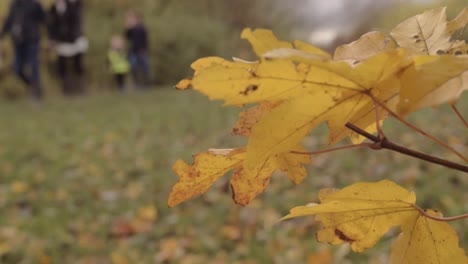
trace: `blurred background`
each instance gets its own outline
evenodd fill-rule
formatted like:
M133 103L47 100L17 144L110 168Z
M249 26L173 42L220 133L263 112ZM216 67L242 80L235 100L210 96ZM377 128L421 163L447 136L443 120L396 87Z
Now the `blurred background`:
M190 91L178 92L172 88L177 81L191 74L190 63L200 57L211 56L254 58L249 46L238 37L244 27L273 29L278 36L287 40L302 39L332 52L337 45L351 42L368 31L379 30L387 33L400 22L431 7L447 6L450 19L466 6L466 0L415 0L411 1L381 0L299 0L293 1L245 0L227 1L205 0L84 0L84 32L89 41L89 49L85 55L85 70L88 95L63 98L55 71L55 54L50 50L44 33L41 44L41 70L46 99L38 105L28 101L28 91L11 72L12 50L8 37L2 40L3 58L0 71L0 263L188 263L386 263L394 232L384 238L378 246L362 254L352 254L347 246L333 247L317 244L314 235L319 225L309 218L277 223L292 207L314 201L316 192L323 187L342 187L357 181L374 181L389 178L418 193L419 206L439 209L449 216L468 212L468 179L461 173L384 151L377 153L367 150L353 150L314 157L308 178L297 187L281 176L275 175L268 190L247 207L239 207L230 200L229 179L225 177L202 196L172 209L167 208L166 202L171 187L177 179L170 166L180 157L189 162L192 154L214 147L234 147L246 144L244 140L230 136L230 128L235 122L240 109L226 108ZM122 94L113 88L113 79L107 64L107 52L111 36L125 32L125 14L132 9L141 12L150 37L151 90ZM442 138L463 153L467 153L466 129L446 106L436 110L428 109L411 116L410 120ZM395 142L446 158L458 161L453 155L394 122L388 122L384 128ZM326 129L322 128L317 133L306 138L305 143L310 149L324 148L326 143ZM465 249L468 245L468 221L453 222ZM10 1L0 0L0 21L4 21ZM462 113L468 113L465 94L459 106ZM47 9L53 0L41 0Z

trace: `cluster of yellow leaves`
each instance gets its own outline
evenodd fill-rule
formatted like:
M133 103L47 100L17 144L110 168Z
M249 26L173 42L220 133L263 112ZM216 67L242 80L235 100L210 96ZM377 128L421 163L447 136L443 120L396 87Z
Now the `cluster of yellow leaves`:
M442 221L436 221L442 216L439 212L432 210L426 210L424 215L415 205L416 198L414 193L410 192L390 181L385 180L375 183L356 183L341 190L331 189L324 189L320 191L319 196L320 204L311 204L294 208L282 219L288 219L302 216L315 215L317 220L324 226L317 234L317 241L336 245L350 242L353 251L359 252L372 247L393 227L400 227L402 232L394 242L390 258L390 263L467 263L468 259L460 247L457 235L450 225Z
M376 129L376 122L382 122L390 113L404 116L424 107L437 105L448 102L454 104L468 87L468 47L464 41L456 40L456 34L468 24L468 8L464 9L454 20L448 22L444 8L431 10L403 22L391 32L393 39L380 32L370 32L354 42L337 48L333 55L309 44L299 41L291 43L278 40L271 31L262 29L245 29L240 36L249 42L258 57L257 61L252 62L236 59L232 61L217 57L201 58L191 65L195 71L193 77L183 80L176 85L178 89L193 89L206 95L212 100L224 100L225 104L241 106L249 104L257 104L240 114L232 134L249 137L247 147L230 150L215 150L197 154L192 166L179 159L174 166L174 170L180 177L169 197L169 206L174 206L206 191L212 184L229 171L233 171L231 182L235 203L245 205L265 189L273 172L277 169L287 174L293 182L299 183L306 174L303 165L309 163L309 158L291 152L301 150L300 141L321 123L327 123L329 130L329 144L334 144L349 136L353 143L360 143L365 139L347 129L344 124L351 123L373 134Z

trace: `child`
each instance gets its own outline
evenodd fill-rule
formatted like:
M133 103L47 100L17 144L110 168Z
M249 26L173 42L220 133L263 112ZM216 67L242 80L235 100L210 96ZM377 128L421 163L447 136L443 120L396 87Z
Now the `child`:
M115 79L119 91L124 92L126 89L125 82L125 78L127 74L128 74L130 70L130 66L127 60L126 54L124 48L124 42L123 38L119 35L114 35L111 39L110 44L110 48L108 52L108 60L110 65L110 69Z
M141 16L138 12L134 11L128 11L126 18L126 29L125 36L128 42L129 46L129 51L128 55L131 68L132 75L137 88L147 88L150 83L149 64L149 49L148 36L147 31L141 20Z

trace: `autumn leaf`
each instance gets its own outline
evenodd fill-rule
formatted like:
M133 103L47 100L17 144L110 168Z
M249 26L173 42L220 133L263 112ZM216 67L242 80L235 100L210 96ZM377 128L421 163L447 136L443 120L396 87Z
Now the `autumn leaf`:
M298 184L307 176L307 172L305 166L303 165L308 164L312 161L309 155L305 155L289 153L284 153L276 156L276 164L279 170L285 174L293 183ZM296 151L301 151L303 152L307 150L300 145L293 149Z
M297 40L293 42L293 44L283 41L281 41L275 36L271 30L261 29L256 29L253 31L249 28L245 28L241 34L241 38L247 40L251 45L253 50L260 60L269 59L274 59L295 56L305 57L319 59L331 59L331 55L319 48L302 41Z
M449 34L453 35L456 31L465 27L468 25L468 7L465 7L457 16L457 17L452 20L453 21L448 22L447 26Z
M213 150L195 155L193 164L189 165L183 161L180 160L176 162L173 168L180 178L178 182L174 185L169 197L168 205L172 207L207 191L211 185L228 172L233 170L233 175L230 182L233 193L233 198L236 203L243 205L247 204L266 188L274 171L278 169L288 176L292 182L297 183L301 182L306 175L306 171L303 165L310 163L310 157L306 155L301 155L289 153L280 154L273 156L258 168L252 169L248 169L244 168L243 164L246 154L244 149L231 149L229 150ZM304 147L297 147L296 151L304 151Z
M449 35L452 35L453 43L452 47L447 51L448 54L457 55L464 54L468 54L468 44L464 41L466 40L458 40L456 39L457 35L456 34L461 31L462 33L468 24L468 7L465 7L459 14L456 18L449 22L447 26ZM461 34L457 36L461 36L463 34Z
M390 109L394 109L398 99L400 86L397 78L399 73L411 63L403 49L389 49L365 60L357 66L353 67L344 62L340 62L306 56L292 57L288 59L268 59L253 63L238 61L231 61L210 57L198 60L191 66L196 70L190 84L194 89L209 96L210 99L223 99L227 105L238 105L260 102L260 106L244 114L251 119L242 118L235 128L241 135L251 135L247 149L246 165L249 170L261 168L269 158L277 154L286 153L299 143L301 139L322 122L327 122L330 129L329 143L334 144L349 135L356 144L364 140L344 127L348 121L371 132L375 131L375 123L386 118L386 112L380 109L379 121L375 119L374 100L369 96L371 94ZM270 49L274 52L289 46L276 39L270 31L245 29L243 34L251 43L258 55ZM321 54L319 50L300 42L296 42L300 52L314 52ZM278 107L264 107L270 103L275 105L282 102ZM188 85L185 79L180 85L184 87ZM250 118L252 112L257 113Z
M176 174L180 177L179 181L174 185L169 197L168 205L172 207L195 196L206 192L212 184L229 171L240 164L243 159L236 156L219 155L208 152L204 152L194 156L194 163L190 165L180 159L174 164L173 169Z
M347 44L337 47L334 53L333 60L342 60L346 61L352 65L354 65L379 53L384 51L388 51L396 48L396 44L384 34L381 32L374 31L365 34L355 41L349 44Z
M421 54L432 55L450 53L450 50L459 48L459 47L464 45L464 42L452 40L452 36L457 30L466 26L468 21L468 12L465 8L457 18L449 22L447 19L445 7L429 10L423 13L408 19L399 24L391 33L392 36L400 46L415 54Z
M397 114L405 115L424 107L433 106L448 102L454 104L468 88L468 57L459 54L468 53L468 47L464 41L456 39L456 35L468 22L468 9L463 10L454 20L448 21L443 7L425 12L401 23L391 33L395 42L380 32L370 32L354 42L338 47L333 56L314 46L301 41L289 42L280 40L268 29L245 29L240 37L249 41L259 60L249 61L235 58L231 61L216 57L202 58L193 63L194 75L177 83L177 89L193 89L208 96L211 100L223 100L226 105L244 106L250 104L256 104L241 112L232 132L236 135L249 137L246 148L230 149L215 149L195 155L192 166L179 159L173 168L179 177L170 194L168 205L172 207L205 192L221 177L232 171L230 182L234 202L245 206L267 187L274 172L279 169L296 184L301 182L307 174L304 165L310 162L309 155L299 155L297 151L306 152L300 145L301 140L323 122L329 127L328 142L331 146L348 137L355 145L366 139L347 128L346 124L350 123L370 133L375 133L387 116L392 115L402 120ZM320 203L293 208L284 219L312 215L324 226L317 234L317 240L335 245L349 242L353 251L360 252L372 247L393 227L401 227L402 233L396 241L392 253L392 263L457 263L466 259L453 230L431 211L426 212L415 205L415 194L388 180L375 183L357 183L341 190L325 189L319 193Z
M307 257L307 263L310 264L329 264L333 263L333 256L331 251L329 250L322 250L321 252L309 254Z
M137 212L137 215L139 219L146 221L154 221L157 219L158 215L158 213L156 208L154 205L150 205L148 206L140 207Z
M468 263L468 259L465 255L464 250L460 248L457 233L447 222L436 221L419 214L415 214L402 225L402 232L393 244L390 263L394 264L427 263L443 263L464 264ZM439 217L442 216L439 212L432 210L426 210L427 214Z
M282 220L303 216L314 215L318 221L322 224L323 228L316 233L317 241L335 245L349 243L353 251L359 252L372 247L393 227L401 227L402 233L395 242L391 253L392 263L466 263L467 259L463 250L459 247L456 233L447 223L433 220L422 214L415 205L416 198L414 193L410 192L390 181L384 180L376 183L356 183L340 190L332 189L324 189L319 194L320 204L311 204L294 208ZM441 216L429 210L425 212L429 215Z
M251 103L266 101L277 101L291 98L304 93L302 87L303 78L296 68L296 65L290 61L279 60L275 61L266 61L259 63L248 63L237 61L233 62L229 61L217 62L217 58L203 58L194 63L208 64L211 66L195 72L194 76L190 83L194 90L198 91L206 95L212 100L224 100L226 105L241 105ZM219 88L224 86L224 90Z
M217 57L210 57L199 59L192 64L192 67L195 71L193 77L182 80L175 86L179 89L184 89L191 88L204 94L213 100L224 100L227 105L241 105L251 103L267 101L278 101L302 95L307 84L303 84L304 76L304 72L291 61L285 60L264 60L263 56L268 50L272 51L277 50L292 49L293 44L282 41L278 40L270 30L258 29L253 31L249 29L245 29L242 33L242 37L248 40L261 60L260 62L249 62L238 60L230 61ZM300 41L296 41L293 45L298 45L294 49L302 55L318 56L320 58L330 58L330 55L318 48ZM220 89L221 85L228 89Z
M410 63L406 59L406 54L403 50L398 49L381 53L366 60L355 67L351 66L344 62L326 61L315 61L308 69L308 73L303 81L306 85L302 86L302 90L310 90L310 93L305 93L301 96L290 99L264 115L252 129L252 133L247 148L247 166L252 167L263 162L269 156L290 151L292 147L296 145L314 128L323 122L327 122L330 130L329 143L334 144L348 136L356 136L346 128L345 124L350 122L364 128L368 128L372 132L376 130L374 125L377 120L375 115L373 99L368 95L371 94L391 109L395 108L400 90L398 75ZM381 108L378 122L386 117L385 111Z
M443 103L456 103L464 91L468 90L468 56L456 56L444 55L442 56L417 56L413 58L414 63L401 75L401 94L400 101L398 105L398 110L401 115L405 115L415 111L424 107L433 106L437 106Z
M265 114L278 106L282 101L276 102L270 102L266 101L261 103L256 106L250 108L240 113L238 120L234 126L232 130L234 135L245 136L250 136L252 128Z
M287 42L278 40L271 30L261 29L257 29L253 31L249 28L247 28L242 31L241 36L242 39L247 39L252 46L255 53L260 57L267 52L275 49L288 48L293 48L292 44Z
M284 219L288 219L301 216L312 215L316 215L317 221L322 222L323 228L317 234L317 241L324 242L336 245L346 243L350 243L354 252L361 252L366 249L374 246L377 241L393 227L402 225L404 221L414 215L415 211L412 205L415 203L416 198L414 194L387 180L376 183L357 183L338 191L333 192L327 191L322 192L319 205L315 204L306 206L294 207Z

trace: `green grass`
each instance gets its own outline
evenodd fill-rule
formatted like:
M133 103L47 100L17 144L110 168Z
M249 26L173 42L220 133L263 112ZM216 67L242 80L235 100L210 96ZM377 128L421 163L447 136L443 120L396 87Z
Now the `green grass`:
M241 146L246 140L230 137L230 127L235 123L239 109L223 108L219 102L212 102L193 92L177 92L166 88L147 93L121 94L71 99L51 99L38 106L29 102L1 103L0 111L0 263L154 263L167 259L171 263L305 263L308 254L330 247L315 243L314 234L318 226L308 218L276 223L291 207L314 201L316 192L323 187L342 187L357 181L376 181L387 177L417 192L419 205L439 209L447 215L455 215L468 211L468 175L385 151L374 152L366 149L352 150L313 157L308 179L296 187L284 177L275 175L267 191L246 207L236 206L231 200L226 176L205 194L172 209L167 208L166 203L169 192L177 177L170 168L179 157L190 162L192 154L214 147L220 148ZM446 106L439 110L426 109L410 119L416 123L442 137L466 154L467 148L466 130ZM403 144L416 147L432 154L456 160L454 156L427 140L418 136L394 122L389 122L385 127L392 139ZM354 263L386 259L393 236L389 236L374 249L363 255L348 253L346 247L332 248ZM312 148L322 147L326 141L325 129L321 129L316 135L306 138L304 143ZM467 222L460 221L453 224L459 233L464 247L468 245ZM140 210L153 207L157 210L157 219L145 219ZM468 113L468 105L460 105L461 113Z

